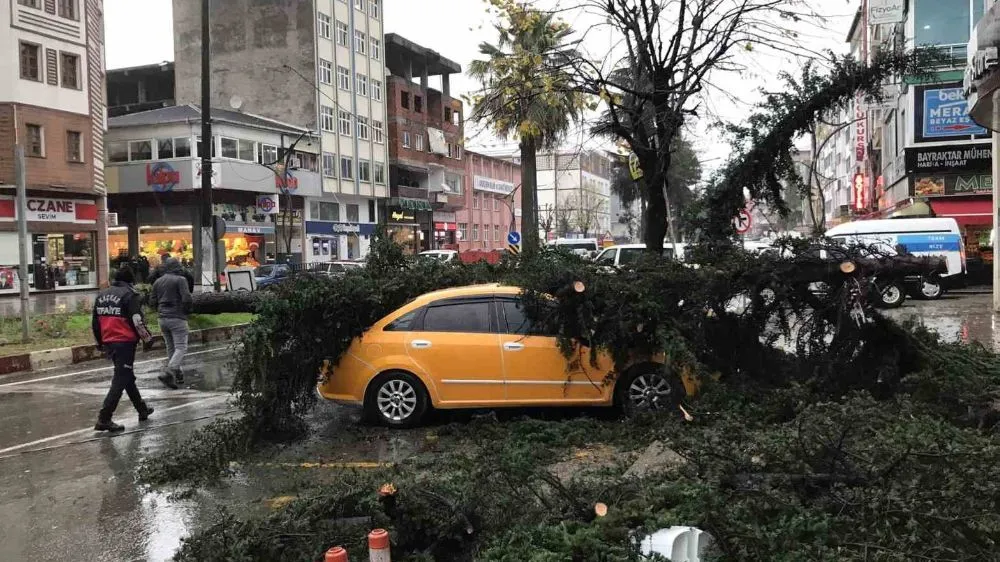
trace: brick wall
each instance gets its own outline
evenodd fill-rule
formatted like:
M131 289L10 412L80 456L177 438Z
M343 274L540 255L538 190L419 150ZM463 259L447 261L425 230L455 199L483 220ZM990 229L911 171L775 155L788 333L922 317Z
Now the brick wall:
M42 126L45 150L42 158L26 157L28 189L50 189L54 186L62 192L89 194L95 194L93 162L92 124L89 116L18 104L0 104L0 184L14 184L14 146L15 138L23 144L27 136L26 125L33 124ZM67 162L66 140L67 130L81 133L83 148L83 162ZM19 129L15 135L14 126L15 118Z
M441 94L432 90L425 91L418 84L406 81L403 77L387 76L387 96L386 103L388 116L387 137L390 159L425 166L429 163L440 164L449 171L458 174L464 174L465 166L462 160L455 159L429 152L429 141L426 128L430 127L443 130L446 142L458 145L462 145L462 132L460 127L453 124L444 122L442 104L452 107L461 107L460 101L445 97ZM413 134L423 134L423 151L415 151ZM402 134L405 130L411 132L411 148L402 147ZM403 91L410 94L409 108L402 108L401 101ZM422 99L422 111L417 113L415 105L415 95ZM434 104L429 103L428 93L433 96Z

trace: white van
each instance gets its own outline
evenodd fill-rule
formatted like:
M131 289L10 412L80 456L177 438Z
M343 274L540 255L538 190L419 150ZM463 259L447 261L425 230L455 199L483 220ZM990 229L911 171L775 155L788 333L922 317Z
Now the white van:
M618 267L625 266L635 263L646 248L645 244L623 244L609 247L603 250L594 261L599 265ZM684 254L687 243L664 243L663 256L680 261L684 261Z
M876 245L888 254L895 254L897 246L905 248L906 252L918 256L939 256L945 259L947 264L947 273L940 275L940 282L930 279L908 279L908 284L914 285L921 295L927 298L939 298L947 289L964 284L966 271L966 255L964 243L957 222L952 218L907 218L895 219L855 221L836 226L826 231L826 236L850 244Z
M565 238L560 238L553 241L549 242L550 246L567 249L572 253L585 257L593 256L599 251L600 247L598 240L595 238L581 238L577 239Z

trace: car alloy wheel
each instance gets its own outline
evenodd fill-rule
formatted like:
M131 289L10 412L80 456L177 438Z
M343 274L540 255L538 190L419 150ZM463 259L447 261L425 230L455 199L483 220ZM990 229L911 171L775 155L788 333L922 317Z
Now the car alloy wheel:
M921 294L924 298L932 300L940 298L943 293L941 283L922 279L921 284Z
M390 379L379 387L376 397L377 406L380 413L387 421L399 423L407 421L417 409L418 403L418 397L417 390L407 381L400 379Z
M888 307L895 307L901 304L904 297L904 293L897 283L892 283L882 289L881 294L883 304Z
M678 399L672 386L664 374L653 372L645 372L633 377L626 391L626 399L631 410L636 411L661 411L670 408Z

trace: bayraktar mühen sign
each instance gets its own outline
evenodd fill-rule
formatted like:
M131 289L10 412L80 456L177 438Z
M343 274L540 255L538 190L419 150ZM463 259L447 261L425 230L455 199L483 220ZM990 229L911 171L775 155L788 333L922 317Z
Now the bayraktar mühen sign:
M992 188L992 148L991 143L976 143L976 144L910 148L906 149L906 169L911 178L911 194L917 196L955 195L984 192L990 192Z

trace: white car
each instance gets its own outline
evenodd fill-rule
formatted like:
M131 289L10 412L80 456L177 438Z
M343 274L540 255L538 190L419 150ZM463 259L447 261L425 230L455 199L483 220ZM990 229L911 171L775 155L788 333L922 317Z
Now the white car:
M430 259L446 263L458 260L458 251L452 250L432 250L419 253L419 257L426 259Z
M561 238L556 240L549 242L549 246L559 248L563 248L573 253L584 257L593 256L599 251L600 247L598 240L595 238L581 238L577 239L567 238Z
M604 266L618 267L625 266L635 263L646 249L645 244L626 244L608 247L599 254L595 260L596 264ZM680 261L684 261L684 255L687 243L664 243L663 256Z

